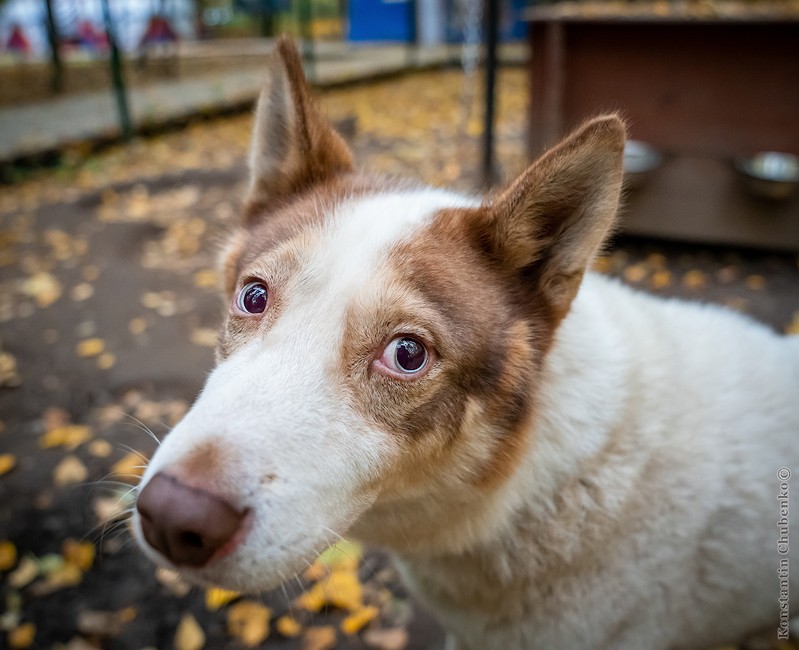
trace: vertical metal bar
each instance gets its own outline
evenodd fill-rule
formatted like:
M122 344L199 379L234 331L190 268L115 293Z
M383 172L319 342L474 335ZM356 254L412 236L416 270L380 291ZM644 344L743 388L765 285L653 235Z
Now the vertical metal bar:
M53 0L45 0L46 10L46 23L48 43L51 49L51 61L52 65L51 88L52 92L59 93L63 90L63 65L60 54L60 39L59 35L53 7Z
M497 181L497 174L494 155L495 88L496 84L498 23L498 0L486 0L484 12L485 66L485 104L482 167L482 179L484 187L489 187Z
M101 0L106 32L110 48L110 62L113 88L118 110L121 131L124 139L128 140L132 137L133 132L121 63L121 57L114 30L108 0Z

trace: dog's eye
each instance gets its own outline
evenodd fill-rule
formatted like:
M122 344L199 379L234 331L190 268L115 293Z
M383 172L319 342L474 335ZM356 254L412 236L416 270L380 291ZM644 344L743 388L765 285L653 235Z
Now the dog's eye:
M257 282L251 282L242 287L238 294L235 303L238 310L247 314L259 314L264 312L266 308L268 300L268 292L267 288L263 283Z
M414 338L406 336L394 338L385 349L378 361L389 370L402 375L413 375L424 370L429 362L429 352L423 343Z

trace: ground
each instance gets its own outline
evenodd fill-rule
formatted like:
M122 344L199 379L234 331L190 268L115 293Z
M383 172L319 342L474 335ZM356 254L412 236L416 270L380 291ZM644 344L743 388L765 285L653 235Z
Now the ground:
M151 565L135 548L124 524L107 523L131 505L130 490L155 444L147 429L162 437L187 409L212 365L215 333L223 312L215 269L215 244L236 220L245 184L244 162L251 116L242 115L191 124L187 129L90 155L72 151L61 168L30 175L0 192L0 601L0 647L137 649L174 647L180 650L227 647L428 649L438 647L444 636L430 616L410 601L384 554L349 545L325 557L285 588L255 598L189 588ZM327 91L321 101L333 121L342 126L363 166L469 190L475 187L480 115L463 109L474 85L452 70ZM648 291L721 303L755 316L779 331L799 331L799 259L796 255L725 249L619 238L597 262L597 269ZM506 178L524 165L525 79L521 70L507 70L500 76L499 157ZM789 648L762 642L749 648Z

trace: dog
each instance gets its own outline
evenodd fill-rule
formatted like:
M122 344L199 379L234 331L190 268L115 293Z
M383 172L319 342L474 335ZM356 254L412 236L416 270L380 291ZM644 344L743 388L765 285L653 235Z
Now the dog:
M310 95L295 47L281 39L258 103L250 158L251 182L240 226L224 249L222 263L229 310L218 343L217 364L196 402L156 451L139 486L133 529L142 550L158 564L176 569L191 582L250 592L275 587L342 534L391 549L407 585L438 617L458 650L700 648L730 643L764 627L776 630L798 606L781 602L781 587L799 594L799 570L780 582L788 551L778 539L799 539L799 516L781 518L778 495L799 463L799 339L789 339L724 308L651 297L588 271L616 219L623 174L625 123L615 114L591 119L536 161L505 189L484 200L356 171L350 150L325 120Z

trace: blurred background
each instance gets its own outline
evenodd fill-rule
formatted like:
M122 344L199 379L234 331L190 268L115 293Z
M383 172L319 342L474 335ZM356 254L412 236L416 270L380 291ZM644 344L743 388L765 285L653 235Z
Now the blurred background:
M477 193L503 184L580 120L604 110L620 110L629 120L632 140L625 153L625 199L619 231L594 268L651 293L719 303L751 315L779 332L799 333L799 0L722 0L541 2L522 0L0 0L0 648L142 648L440 649L444 635L432 618L408 596L384 552L343 542L282 588L258 597L192 588L148 563L134 547L124 521L136 480L156 443L187 410L213 363L213 348L224 309L214 259L221 236L236 222L246 184L245 162L253 106L276 35L286 32L296 38L323 109L351 145L362 167ZM750 650L787 650L796 644L775 641L771 632L740 647Z

